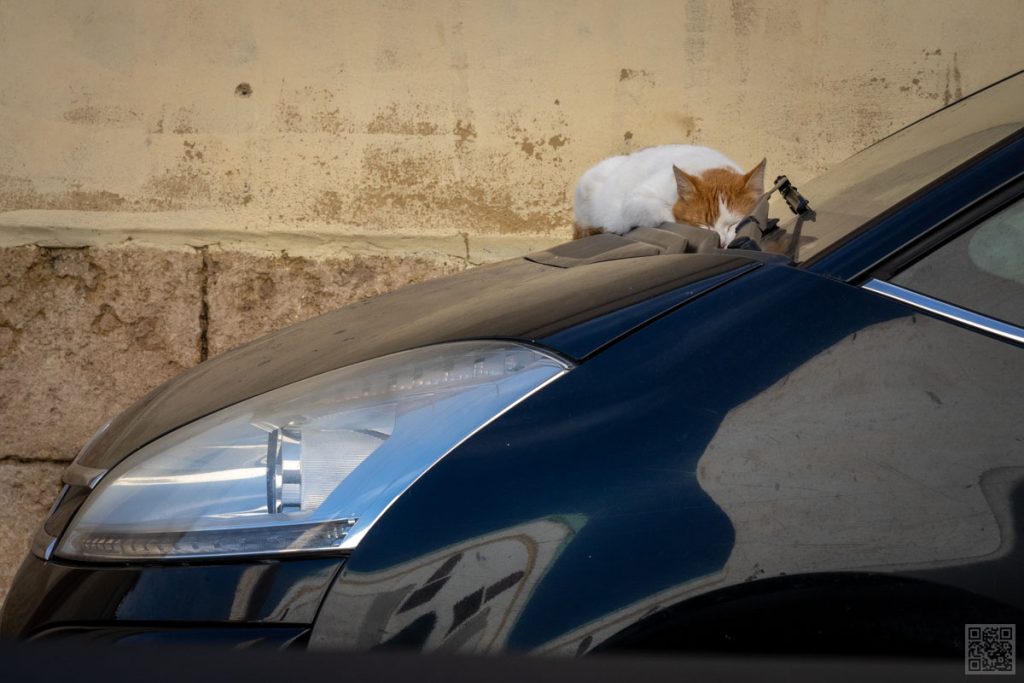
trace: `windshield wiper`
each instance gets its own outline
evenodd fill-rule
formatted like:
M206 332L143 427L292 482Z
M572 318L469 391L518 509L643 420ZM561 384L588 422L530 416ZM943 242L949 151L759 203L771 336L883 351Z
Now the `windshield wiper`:
M792 212L797 216L790 243L787 248L785 254L791 261L796 261L796 254L803 223L806 220L814 221L815 214L807 198L803 196L785 175L781 175L776 178L773 187L763 194L748 215L741 220L736 229L737 238L728 246L738 248L747 248L746 242L753 241L756 246L766 237L778 228L778 219L767 217L769 197L775 192L779 192ZM741 236L740 232L745 228L756 229L756 234L752 229L748 229L746 235ZM752 238L755 233L759 239Z

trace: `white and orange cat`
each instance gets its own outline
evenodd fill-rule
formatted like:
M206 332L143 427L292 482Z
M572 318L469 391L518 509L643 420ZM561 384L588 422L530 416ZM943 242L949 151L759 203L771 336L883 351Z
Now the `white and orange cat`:
M734 162L716 150L693 145L662 145L603 160L583 174L577 184L574 198L575 222L574 239L603 232L622 234L636 227L655 227L664 222L686 223L712 230L719 235L720 245L724 247L733 240L737 223L751 210L764 191L765 160L746 173Z

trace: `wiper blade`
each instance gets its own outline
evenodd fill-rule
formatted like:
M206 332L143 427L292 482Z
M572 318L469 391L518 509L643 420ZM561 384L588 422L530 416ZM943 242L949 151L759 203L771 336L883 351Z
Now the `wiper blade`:
M730 246L746 249L750 241L760 249L761 241L777 229L779 220L775 218L768 218L768 200L773 193L779 192L792 212L797 216L792 235L784 253L791 261L795 261L803 222L807 220L813 221L815 216L808 199L804 197L785 175L781 175L776 178L773 187L763 194L748 215L741 220L736 229L737 237ZM781 240L776 234L770 239L774 241ZM781 250L774 253L782 253Z
M794 214L801 215L811 211L811 209L808 201L789 180L786 175L781 175L776 178L773 190L768 192L766 196L771 194L772 191L778 191Z

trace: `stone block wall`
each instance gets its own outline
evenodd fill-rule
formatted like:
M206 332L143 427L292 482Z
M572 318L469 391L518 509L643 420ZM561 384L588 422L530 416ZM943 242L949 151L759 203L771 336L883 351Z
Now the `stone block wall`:
M221 250L209 247L180 249L124 247L44 247L30 246L0 248L0 433L5 434L0 452L0 597L1 601L33 534L57 493L62 469L95 429L153 388L208 357L225 351L270 331L396 287L468 268L467 259L435 259L411 256L295 257Z

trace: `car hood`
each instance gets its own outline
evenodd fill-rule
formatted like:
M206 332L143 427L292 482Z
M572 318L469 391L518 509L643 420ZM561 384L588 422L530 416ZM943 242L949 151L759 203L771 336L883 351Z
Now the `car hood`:
M638 326L705 291L756 267L758 263L742 255L721 252L713 254L672 254L620 259L565 268L518 259L482 267L406 288L357 303L285 328L209 360L165 383L117 417L82 450L75 463L106 470L143 445L184 424L245 399L318 374L372 358L417 347L458 340L486 338L518 339L543 345L579 362Z

